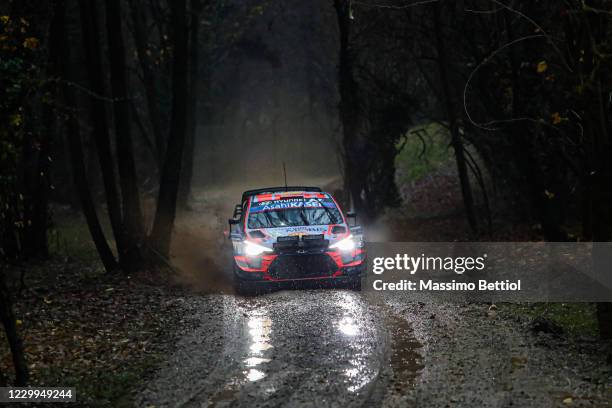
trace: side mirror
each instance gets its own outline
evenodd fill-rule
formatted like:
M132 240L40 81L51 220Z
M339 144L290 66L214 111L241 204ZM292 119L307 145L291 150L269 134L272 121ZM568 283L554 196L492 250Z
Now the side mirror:
M351 234L356 236L363 235L363 230L362 226L353 226L351 227L350 228Z
M346 218L348 219L352 219L354 224L352 225L355 226L357 225L357 215L356 213L351 211L346 213Z
M351 233L351 234L357 242L357 246L361 249L364 245L364 241L363 230L362 226L353 226L349 228Z
M228 219L229 229L228 237L231 237L234 232L233 230L234 230L233 226L237 225L241 222L240 221L239 219Z
M233 241L242 241L243 239L243 237L241 233L237 232L232 232L234 233L229 234L229 239Z

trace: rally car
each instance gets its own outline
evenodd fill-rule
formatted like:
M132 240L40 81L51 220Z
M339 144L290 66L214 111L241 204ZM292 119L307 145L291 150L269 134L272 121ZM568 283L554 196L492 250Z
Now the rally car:
M233 216L229 221L229 237L232 241L234 285L237 293L253 293L269 287L307 283L323 286L347 287L360 291L366 253L364 248L362 229L357 225L350 226L347 219L356 217L351 213L343 214L335 199L329 194L316 187L272 187L243 192L241 203L236 205Z

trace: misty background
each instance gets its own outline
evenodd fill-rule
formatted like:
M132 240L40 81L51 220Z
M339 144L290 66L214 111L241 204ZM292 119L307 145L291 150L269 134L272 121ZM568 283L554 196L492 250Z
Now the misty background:
M315 1L303 2L293 1L270 2L262 7L258 1L232 1L228 12L233 18L225 19L217 32L226 33L238 32L240 39L230 44L218 44L210 65L206 63L199 75L208 76L208 81L202 81L200 92L204 97L198 106L193 185L195 189L222 187L237 183L246 188L267 185L280 185L284 183L282 166L285 161L289 184L309 184L340 177L341 171L339 148L341 137L337 110L338 96L335 78L337 70L337 33L334 10L328 1ZM254 12L253 18L245 23L237 23L237 16ZM221 40L232 42L235 37L231 34Z

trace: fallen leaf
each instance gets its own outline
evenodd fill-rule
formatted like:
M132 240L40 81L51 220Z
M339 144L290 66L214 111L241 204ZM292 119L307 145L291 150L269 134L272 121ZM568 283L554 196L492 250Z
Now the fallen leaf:
M537 71L538 73L542 73L546 71L548 67L546 61L542 61L537 64Z
M551 120L554 125L558 124L562 122L562 119L559 113L557 112L553 112L555 113L551 114Z

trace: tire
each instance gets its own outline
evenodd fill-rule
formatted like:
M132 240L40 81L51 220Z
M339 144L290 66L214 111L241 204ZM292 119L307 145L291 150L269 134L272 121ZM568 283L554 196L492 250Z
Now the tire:
M256 296L257 292L253 286L248 282L235 278L234 285L234 290L237 295L244 296Z
M361 291L361 277L357 276L353 276L349 278L340 282L336 283L334 287L337 289L349 290L354 291Z
M238 266L234 265L233 284L235 293L241 296L256 296L260 294L260 288L255 282L247 280L241 279L238 275L237 270Z
M355 274L352 275L346 284L346 288L351 290L354 291L361 291L362 289L362 280L367 286L367 276L364 271L364 268L360 268L360 269L359 273Z
M362 287L361 283L361 278L362 277L358 276L350 281L349 281L348 285L348 289L349 289L353 291L361 291L361 287Z

